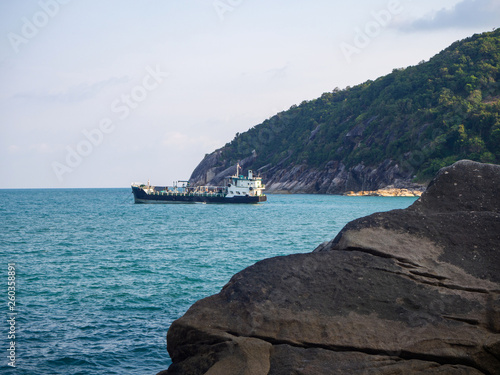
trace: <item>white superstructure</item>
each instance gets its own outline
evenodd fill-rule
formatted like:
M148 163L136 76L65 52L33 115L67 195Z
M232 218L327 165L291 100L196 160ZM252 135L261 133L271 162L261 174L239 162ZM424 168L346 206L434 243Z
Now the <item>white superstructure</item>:
M252 170L248 170L248 175L246 178L242 175L239 175L239 171L240 167L237 164L237 170L236 175L229 178L227 190L227 198L249 196L260 196L265 188L260 177L254 177Z

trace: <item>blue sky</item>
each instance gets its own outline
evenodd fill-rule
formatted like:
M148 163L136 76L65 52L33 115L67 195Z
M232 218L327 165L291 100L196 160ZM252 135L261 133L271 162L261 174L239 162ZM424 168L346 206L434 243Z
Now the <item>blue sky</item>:
M51 0L29 1L0 2L0 188L126 187L134 181L161 185L188 178L203 156L230 141L237 132L243 132L284 109L332 90L355 85L430 58L456 40L500 26L500 2L496 0L359 0L355 2L324 0L300 1L286 0L144 0L140 2L125 0Z

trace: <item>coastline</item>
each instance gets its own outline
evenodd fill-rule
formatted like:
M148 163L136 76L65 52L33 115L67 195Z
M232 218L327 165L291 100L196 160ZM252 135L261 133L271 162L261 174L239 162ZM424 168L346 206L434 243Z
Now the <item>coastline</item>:
M388 187L372 191L350 191L343 194L345 196L371 196L392 197L420 197L424 193L425 189L411 189L401 188Z

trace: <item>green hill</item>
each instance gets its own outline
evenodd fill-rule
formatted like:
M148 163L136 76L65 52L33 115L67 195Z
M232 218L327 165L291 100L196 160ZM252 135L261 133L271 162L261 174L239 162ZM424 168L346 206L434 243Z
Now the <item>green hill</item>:
M500 162L500 29L456 42L426 62L403 69L396 69L389 75L352 87L323 94L320 98L302 103L276 115L235 138L222 148L207 156L192 174L193 183L202 184L213 182L239 161L247 168L257 170L279 190L307 192L342 192L346 190L367 190L376 189L395 182L404 185L413 182L426 182L441 168L462 159L493 163ZM336 178L340 180L334 187L331 182ZM305 181L316 177L318 181Z

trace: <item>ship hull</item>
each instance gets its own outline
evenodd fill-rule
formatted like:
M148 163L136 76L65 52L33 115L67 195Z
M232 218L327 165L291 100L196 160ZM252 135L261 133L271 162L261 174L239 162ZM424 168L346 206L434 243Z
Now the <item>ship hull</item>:
M211 195L199 194L172 194L174 193L166 194L158 193L152 194L148 194L142 189L140 187L132 186L132 190L134 197L134 202L138 204L164 204L187 203L195 203L220 204L224 203L255 204L267 201L266 195L254 196L238 196L230 198L215 194Z

